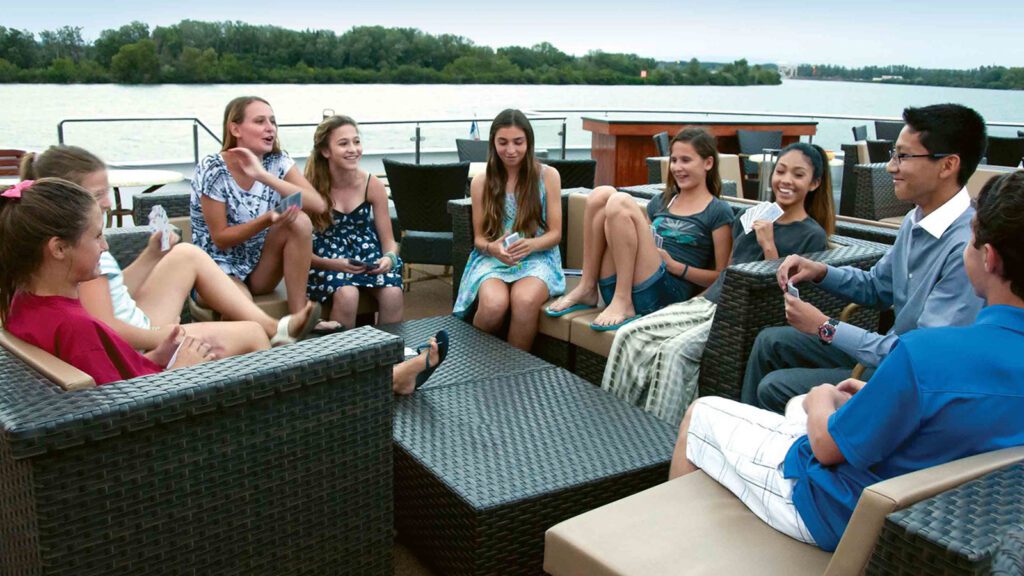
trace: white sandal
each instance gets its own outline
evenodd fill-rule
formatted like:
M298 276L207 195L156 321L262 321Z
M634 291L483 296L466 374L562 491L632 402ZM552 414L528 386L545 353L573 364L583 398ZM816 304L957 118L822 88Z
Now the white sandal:
M271 338L270 343L274 347L282 345L291 344L306 338L310 332L320 319L321 311L321 307L319 303L313 303L305 323L300 330L297 336L294 337L289 334L289 326L293 315L289 314L279 319L275 335Z

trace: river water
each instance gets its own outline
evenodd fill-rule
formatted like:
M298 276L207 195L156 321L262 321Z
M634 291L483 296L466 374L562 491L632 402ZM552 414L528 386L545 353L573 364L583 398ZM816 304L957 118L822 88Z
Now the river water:
M270 100L280 123L316 123L326 108L352 116L360 121L391 121L479 117L481 130L486 138L487 122L498 111L509 106L527 110L556 109L632 109L741 111L898 117L905 106L947 102L963 103L977 109L989 121L1024 122L1024 92L835 82L787 80L780 86L735 87L458 85L171 85L149 86L96 85L0 85L0 148L40 149L57 142L57 124L73 118L197 117L219 136L224 105L236 95L255 94ZM65 141L89 148L111 163L191 161L193 154L191 121L138 123L68 123L65 128ZM395 151L412 149L413 126L363 126L363 141L368 151ZM469 122L422 125L425 149L454 149L454 137L469 137ZM871 122L821 119L815 142L831 149L852 140L850 126ZM309 150L313 127L281 128L283 147L298 156ZM561 121L535 121L538 147L558 148ZM581 129L580 113L567 114L567 145L589 147L590 135ZM200 155L220 149L215 139L200 132ZM992 134L1013 135L1017 128L993 127Z

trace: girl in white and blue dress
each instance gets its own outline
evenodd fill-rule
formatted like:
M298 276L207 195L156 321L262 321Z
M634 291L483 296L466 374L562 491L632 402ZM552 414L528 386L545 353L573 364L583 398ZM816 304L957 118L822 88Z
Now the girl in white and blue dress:
M312 224L309 215L325 211L324 201L297 169L293 160L280 149L274 112L264 99L249 96L234 98L225 109L222 152L205 157L197 166L193 180L190 206L193 243L208 253L221 269L254 295L271 293L284 277L289 312L295 314L307 308L306 285L312 254ZM301 210L293 205L283 212L279 211L281 200L301 194Z
M473 210L474 247L465 269L453 311L456 316L465 317L475 301L478 305L473 321L474 326L489 333L499 332L510 314L507 342L518 348L529 351L536 335L540 308L549 297L562 294L565 288L559 245L562 231L561 186L558 171L536 161L534 133L526 116L518 110L507 109L497 115L491 124L486 172L473 178L470 188ZM514 234L519 237L513 241L504 242Z
M323 303L332 302L330 318L348 328L354 327L361 290L369 293L378 301L378 322L382 324L402 321L403 301L401 266L389 216L387 195L383 182L358 167L363 151L357 123L351 117L335 115L323 120L314 134L314 146L306 166L305 175L323 199L328 209L313 216L314 229L312 267L310 271L308 288L310 297Z

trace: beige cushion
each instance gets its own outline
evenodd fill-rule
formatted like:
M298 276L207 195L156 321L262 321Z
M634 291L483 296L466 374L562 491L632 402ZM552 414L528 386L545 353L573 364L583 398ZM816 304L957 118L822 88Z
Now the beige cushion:
M598 576L627 575L646 576L669 575L729 575L736 574L779 575L822 574L831 556L815 547L794 540L774 530L758 518L733 494L702 472L696 472L652 488L563 522L549 529L545 536L544 570L555 576L581 575Z
M888 224L892 224L897 226L901 225L903 221L906 217L906 215L898 216L883 218L878 222L880 222Z
M559 317L550 317L543 311L558 298L550 298L541 309L539 317L538 331L542 334L567 342L570 340L570 328L572 319L578 316L590 313L590 310L580 310L569 313ZM581 278L577 276L568 276L566 279L566 294L577 286Z
M12 335L5 330L0 329L0 346L12 353L29 366L65 390L74 390L86 388L92 388L96 386L95 380L91 376L51 354Z
M600 312L596 311L585 311L571 319L569 342L575 346L586 349L602 356L608 357L615 335L616 331L599 331L592 329L590 325Z
M696 472L591 511L554 526L546 532L544 570L555 576L574 575L741 574L860 574L864 569L888 514L990 472L1024 460L1024 446L973 456L878 483L865 489L834 556L773 531L724 488L702 472Z
M565 228L567 245L566 250L566 267L571 268L581 269L583 261L583 220L586 203L587 194L574 193L569 195L567 224Z
M267 294L259 295L252 298L259 308L272 318L280 318L288 314L287 292L283 279L277 286L274 291ZM209 308L197 306L195 302L190 298L188 302L190 314L193 322L202 322L217 321L221 319L219 315ZM356 314L367 314L377 312L377 307L376 301L371 295L361 294ZM326 319L329 315L331 306L329 302L322 306L321 316Z
M868 149L866 141L856 141L857 153L857 164L866 164L870 163L870 158Z
M968 181L966 186L971 197L976 198L985 184L994 177L1018 170L1014 168L986 165L980 165Z
M180 237L183 242L191 243L191 222L190 217L186 216L169 218L169 223L177 228L182 231Z

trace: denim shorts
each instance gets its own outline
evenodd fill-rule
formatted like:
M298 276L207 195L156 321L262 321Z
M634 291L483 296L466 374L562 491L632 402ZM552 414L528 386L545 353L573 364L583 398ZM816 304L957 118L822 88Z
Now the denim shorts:
M632 293L633 307L638 314L645 315L658 310L670 304L682 301L683 297L669 277L665 264L662 262L658 269L648 278L639 284L633 286ZM614 294L617 276L613 275L605 278L599 279L598 286L605 305L610 303Z

